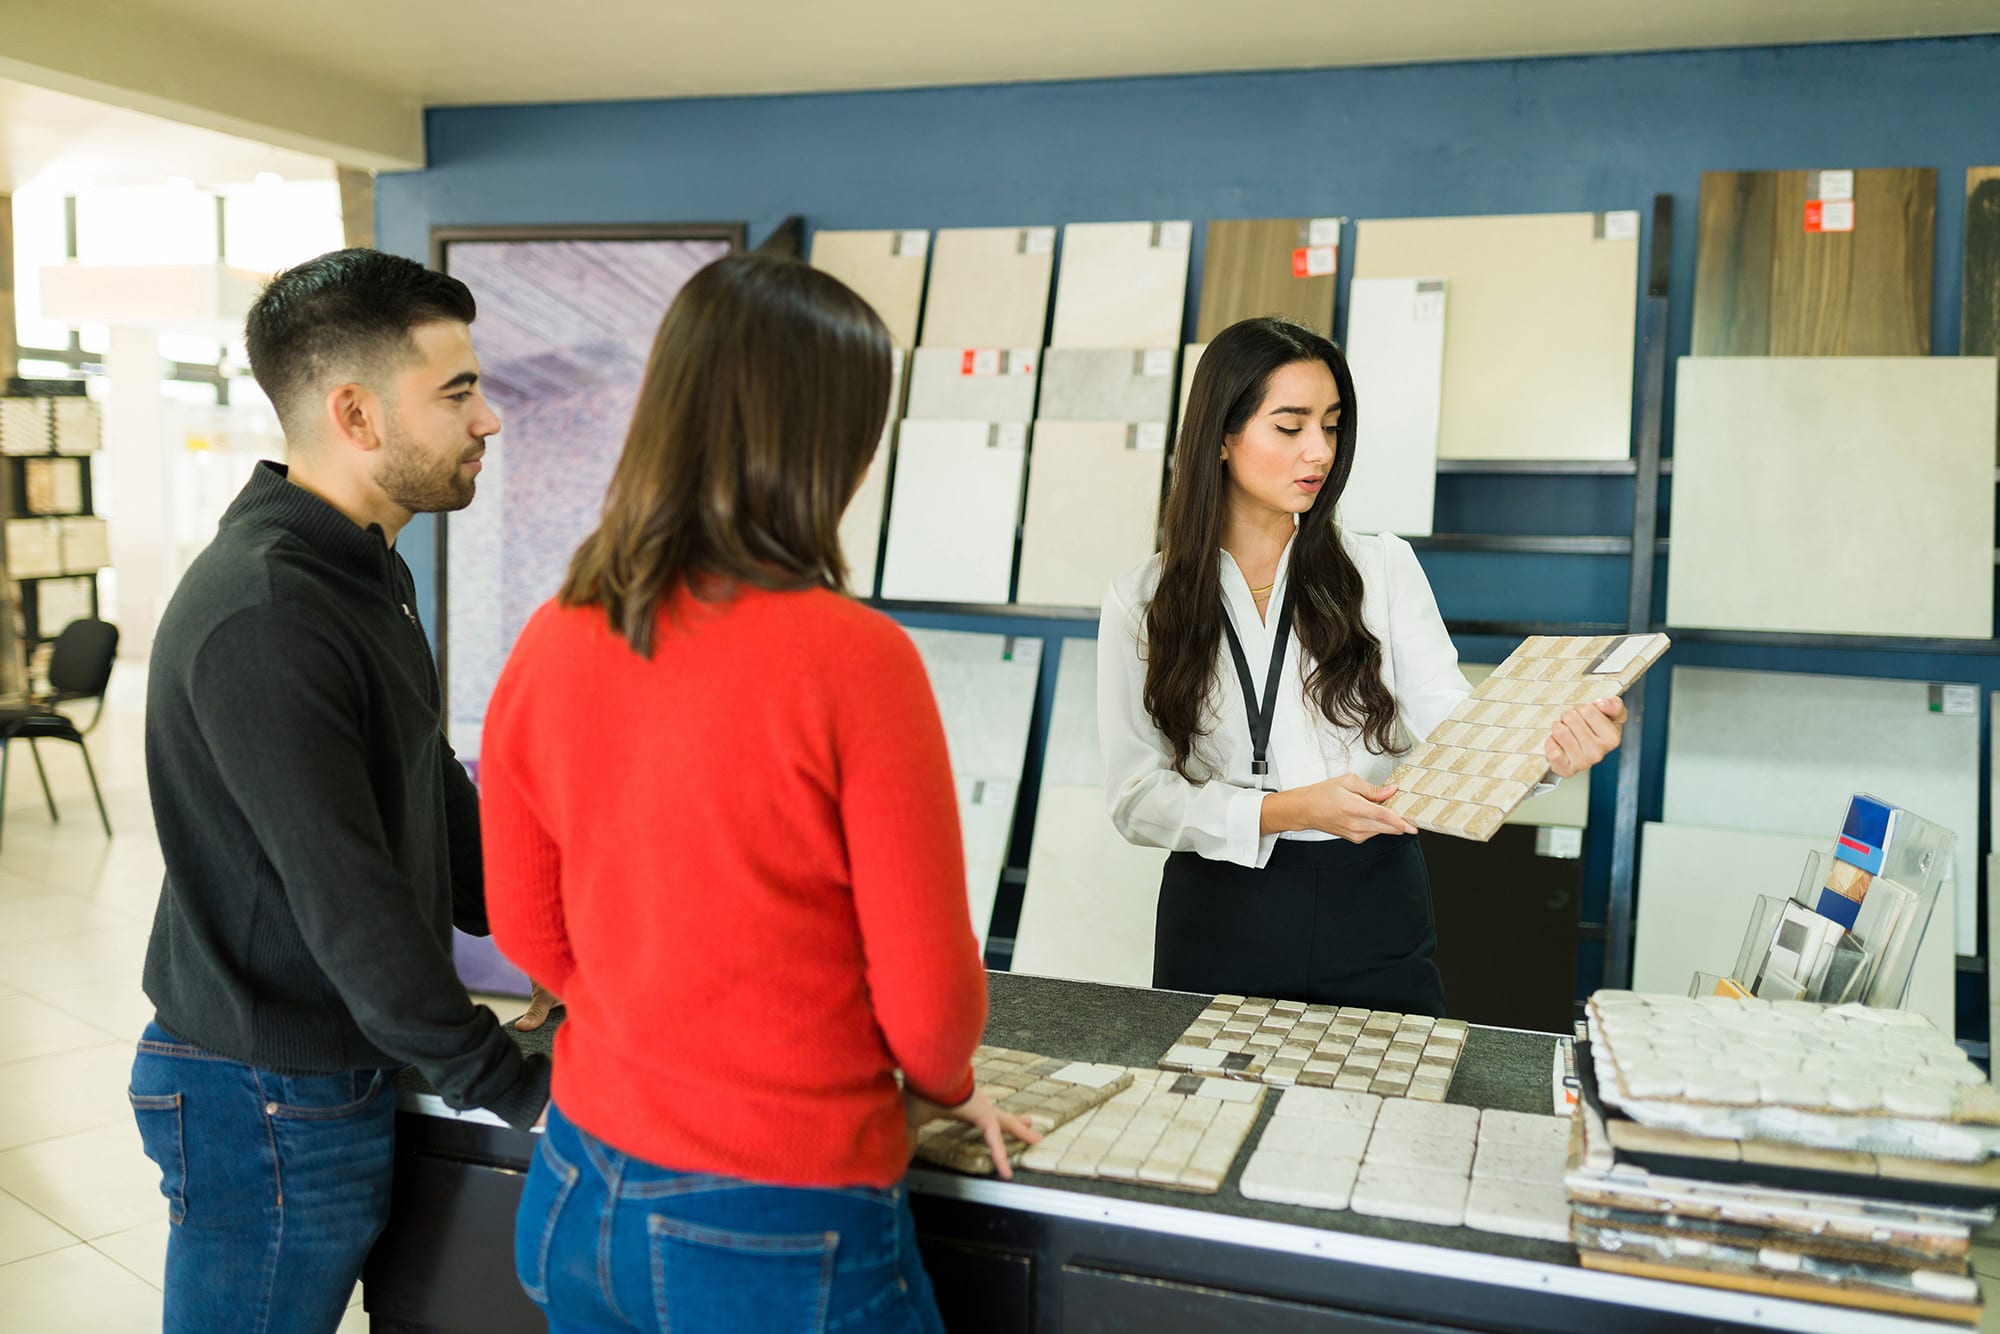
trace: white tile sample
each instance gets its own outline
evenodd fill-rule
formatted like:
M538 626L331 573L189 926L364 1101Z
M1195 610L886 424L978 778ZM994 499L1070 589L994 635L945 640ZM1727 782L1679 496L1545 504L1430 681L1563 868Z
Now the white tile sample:
M1341 526L1355 532L1429 535L1433 530L1437 449L1442 395L1447 293L1444 279L1412 278L1357 278L1352 281L1345 350L1354 382L1358 416L1354 463L1338 505Z
M1538 826L1585 828L1588 823L1590 784L1588 777L1559 781L1551 792L1525 800L1506 817L1505 823ZM1493 672L1494 664L1475 664L1460 662L1460 668L1469 684L1475 688Z
M1375 1124L1377 1133L1397 1137L1412 1135L1437 1135L1470 1142L1476 1141L1481 1113L1478 1108L1457 1104L1429 1104L1400 1099L1387 1099L1378 1113Z
M1151 555L1155 548L1165 456L1165 423L1052 421L1038 420L1029 472L1017 601L1025 604L1098 607L1112 581Z
M111 562L107 519L93 517L72 517L59 520L63 573L76 574L89 573L108 566Z
M86 456L98 450L102 443L102 409L96 401L86 397L56 398L54 408L55 448L59 454L75 456Z
M899 432L882 586L883 598L923 601L1008 603L1027 456L1027 428L1017 423L905 421Z
M8 519L6 526L6 572L9 578L19 579L63 574L61 520L49 518Z
M1552 1183L1532 1184L1509 1180L1489 1179L1473 1176L1464 1209L1464 1225L1483 1231L1560 1243L1569 1241L1571 1210L1567 1192L1559 1178Z
M1025 973L1141 987L1151 986L1156 904L1166 850L1127 844L1107 814L1097 727L1095 639L1070 638L1062 641L1025 892L1010 969Z
M811 265L840 279L868 302L882 319L895 346L906 347L916 344L919 312L923 296L929 246L929 233L919 230L821 231L814 232L811 250Z
M1344 1158L1358 1162L1369 1152L1371 1126L1357 1121L1322 1121L1310 1117L1275 1115L1267 1124L1257 1146L1260 1152L1267 1150L1316 1156Z
M1303 1087L1285 1089L1274 1111L1274 1117L1298 1118L1330 1122L1343 1122L1372 1128L1385 1099L1372 1093Z
M1018 781L1024 772L1028 739L1040 673L1042 640L1004 635L912 628L908 632L924 664L944 724L953 770L961 774Z
M1489 1109L1481 1112L1479 1131L1480 1146L1518 1146L1559 1155L1567 1153L1571 1137L1571 1118L1567 1116L1554 1116Z
M1469 1178L1455 1173L1402 1167L1377 1167L1365 1161L1353 1187L1350 1206L1357 1214L1442 1226L1464 1226Z
M51 459L30 459L25 465L26 512L36 514L73 514L83 510L83 460L75 458L55 458Z
M1994 470L1997 362L1992 357L1682 358L1678 367L1667 613L1675 626L1814 633L1987 638L1993 634Z
M1034 419L1041 354L1037 348L973 348L919 347L912 358L907 417L926 420L978 420L1024 422Z
M1943 885L1932 925L1958 953L1975 954L1979 841L1979 723L1976 691L1966 686L1973 713L1942 712L1943 691L1926 681L1678 667L1672 675L1662 815L1669 822L1815 836L1830 849L1854 794L1867 793L1914 812L1956 833L1956 879ZM1933 691L1940 696L1940 712L1931 711Z
M1044 356L1038 415L1044 418L1080 421L1167 421L1173 406L1175 354L1171 347L1119 349L1050 348Z
M1367 1146L1367 1162L1372 1166L1422 1169L1466 1176L1470 1174L1477 1146L1470 1137L1461 1135L1398 1134L1385 1131L1378 1126ZM1425 1106L1435 1106L1444 1104L1414 1104Z
M1057 279L1050 346L1105 348L1170 347L1180 343L1189 267L1192 224L1182 220L1115 223L1072 223L1063 228L1061 264Z
M1360 1164L1347 1159L1260 1149L1249 1158L1239 1179L1239 1190L1246 1198L1267 1202L1330 1210L1348 1208Z
M924 346L1040 346L1047 330L1057 228L1051 226L948 228L935 232L921 339Z
M1636 310L1639 284L1637 238L1606 234L1605 214L1558 214L1360 221L1356 228L1355 277L1443 278L1449 286L1438 453L1442 458L1620 459L1630 455Z
M1005 868L1018 795L1018 782L1002 779L985 779L955 775L960 827L965 851L968 903L975 935L983 951L990 928L991 918L1001 876Z

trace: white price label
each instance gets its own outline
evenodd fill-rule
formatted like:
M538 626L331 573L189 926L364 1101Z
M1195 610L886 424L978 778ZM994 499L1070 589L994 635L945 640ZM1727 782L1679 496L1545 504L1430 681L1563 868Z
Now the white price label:
M1328 245L1306 247L1303 251L1303 273L1297 276L1310 277L1333 276L1337 267L1335 247Z
M1010 807L1014 804L1017 785L1013 781L1002 779L974 780L970 800L970 805L985 807Z
M1337 245L1339 241L1341 221L1338 217L1312 218L1308 224L1307 245L1313 247Z
M927 253L928 243L928 233L924 231L902 231L897 234L894 253L903 257L922 257Z
M1413 304L1413 321L1420 323L1433 323L1443 320L1445 307L1445 283L1441 280L1425 280L1417 282Z
M1824 232L1853 232L1855 225L1855 205L1851 199L1839 201L1822 201L1820 230Z
M1977 716L1977 687L1969 684L1944 684L1931 686L1931 711L1950 716Z
M1156 246L1165 249L1186 249L1191 245L1192 223L1188 221L1169 221L1156 224Z
M1036 227L1023 230L1020 246L1021 253L1035 255L1052 253L1055 243L1056 229L1052 227Z
M1015 375L1031 375L1035 373L1038 356L1037 350L1032 348L1011 349L1004 358L1003 373Z
M1825 170L1817 173L1817 193L1815 197L1822 201L1841 201L1854 199L1854 172L1850 169L1839 170Z
M1000 373L1001 365L1001 350L996 348L965 349L961 359L961 376L993 376Z
M1043 642L1040 638L1008 636L1005 642L1002 654L1003 661L1033 666L1039 664L1043 650Z
M1603 235L1605 240L1636 240L1639 234L1640 216L1636 210L1625 210L1605 213Z
M1026 448L1027 436L1027 427L1025 423L997 423L990 443L991 447L1009 450L1022 450Z
M1142 375L1148 377L1162 377L1170 374L1173 367L1173 351L1169 348L1150 348L1143 351L1141 370Z
M1163 452L1166 445L1166 425L1162 422L1137 423L1133 446L1141 452Z

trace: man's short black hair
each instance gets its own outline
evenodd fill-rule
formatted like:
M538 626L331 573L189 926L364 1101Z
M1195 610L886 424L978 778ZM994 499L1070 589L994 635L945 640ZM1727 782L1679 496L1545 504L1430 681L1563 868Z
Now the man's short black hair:
M288 434L304 425L320 387L377 374L413 350L412 329L442 320L470 324L476 316L476 302L464 282L405 258L361 247L327 253L276 275L263 291L246 320L246 342L253 375L275 408Z

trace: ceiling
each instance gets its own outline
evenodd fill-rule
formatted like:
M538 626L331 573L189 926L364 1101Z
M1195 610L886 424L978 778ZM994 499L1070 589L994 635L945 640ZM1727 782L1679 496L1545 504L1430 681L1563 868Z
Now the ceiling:
M118 8L181 23L347 80L437 105L720 95L1481 59L1517 56L1882 39L2000 31L1997 0L1216 0L1029 0L973 5L937 0L596 0L576 5L527 0L345 0L125 0Z
M7 79L0 79L0 194L38 185L69 190L116 186L162 186L172 177L185 177L202 186L251 182L260 172L275 172L291 180L328 178L333 166L326 160Z

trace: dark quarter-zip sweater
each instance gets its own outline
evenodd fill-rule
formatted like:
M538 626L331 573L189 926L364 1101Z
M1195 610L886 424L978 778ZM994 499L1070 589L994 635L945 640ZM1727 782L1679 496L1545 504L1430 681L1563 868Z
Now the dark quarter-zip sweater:
M147 774L166 869L143 978L161 1025L185 1041L255 1067L296 1075L411 1064L456 1108L485 1107L517 1127L532 1124L546 1101L549 1071L545 1057L524 1058L489 1010L472 1004L451 963L451 926L486 933L477 794L441 733L441 685L416 614L413 576L377 526L362 527L264 462L224 516L215 539L189 567L161 620L152 653L146 723Z

